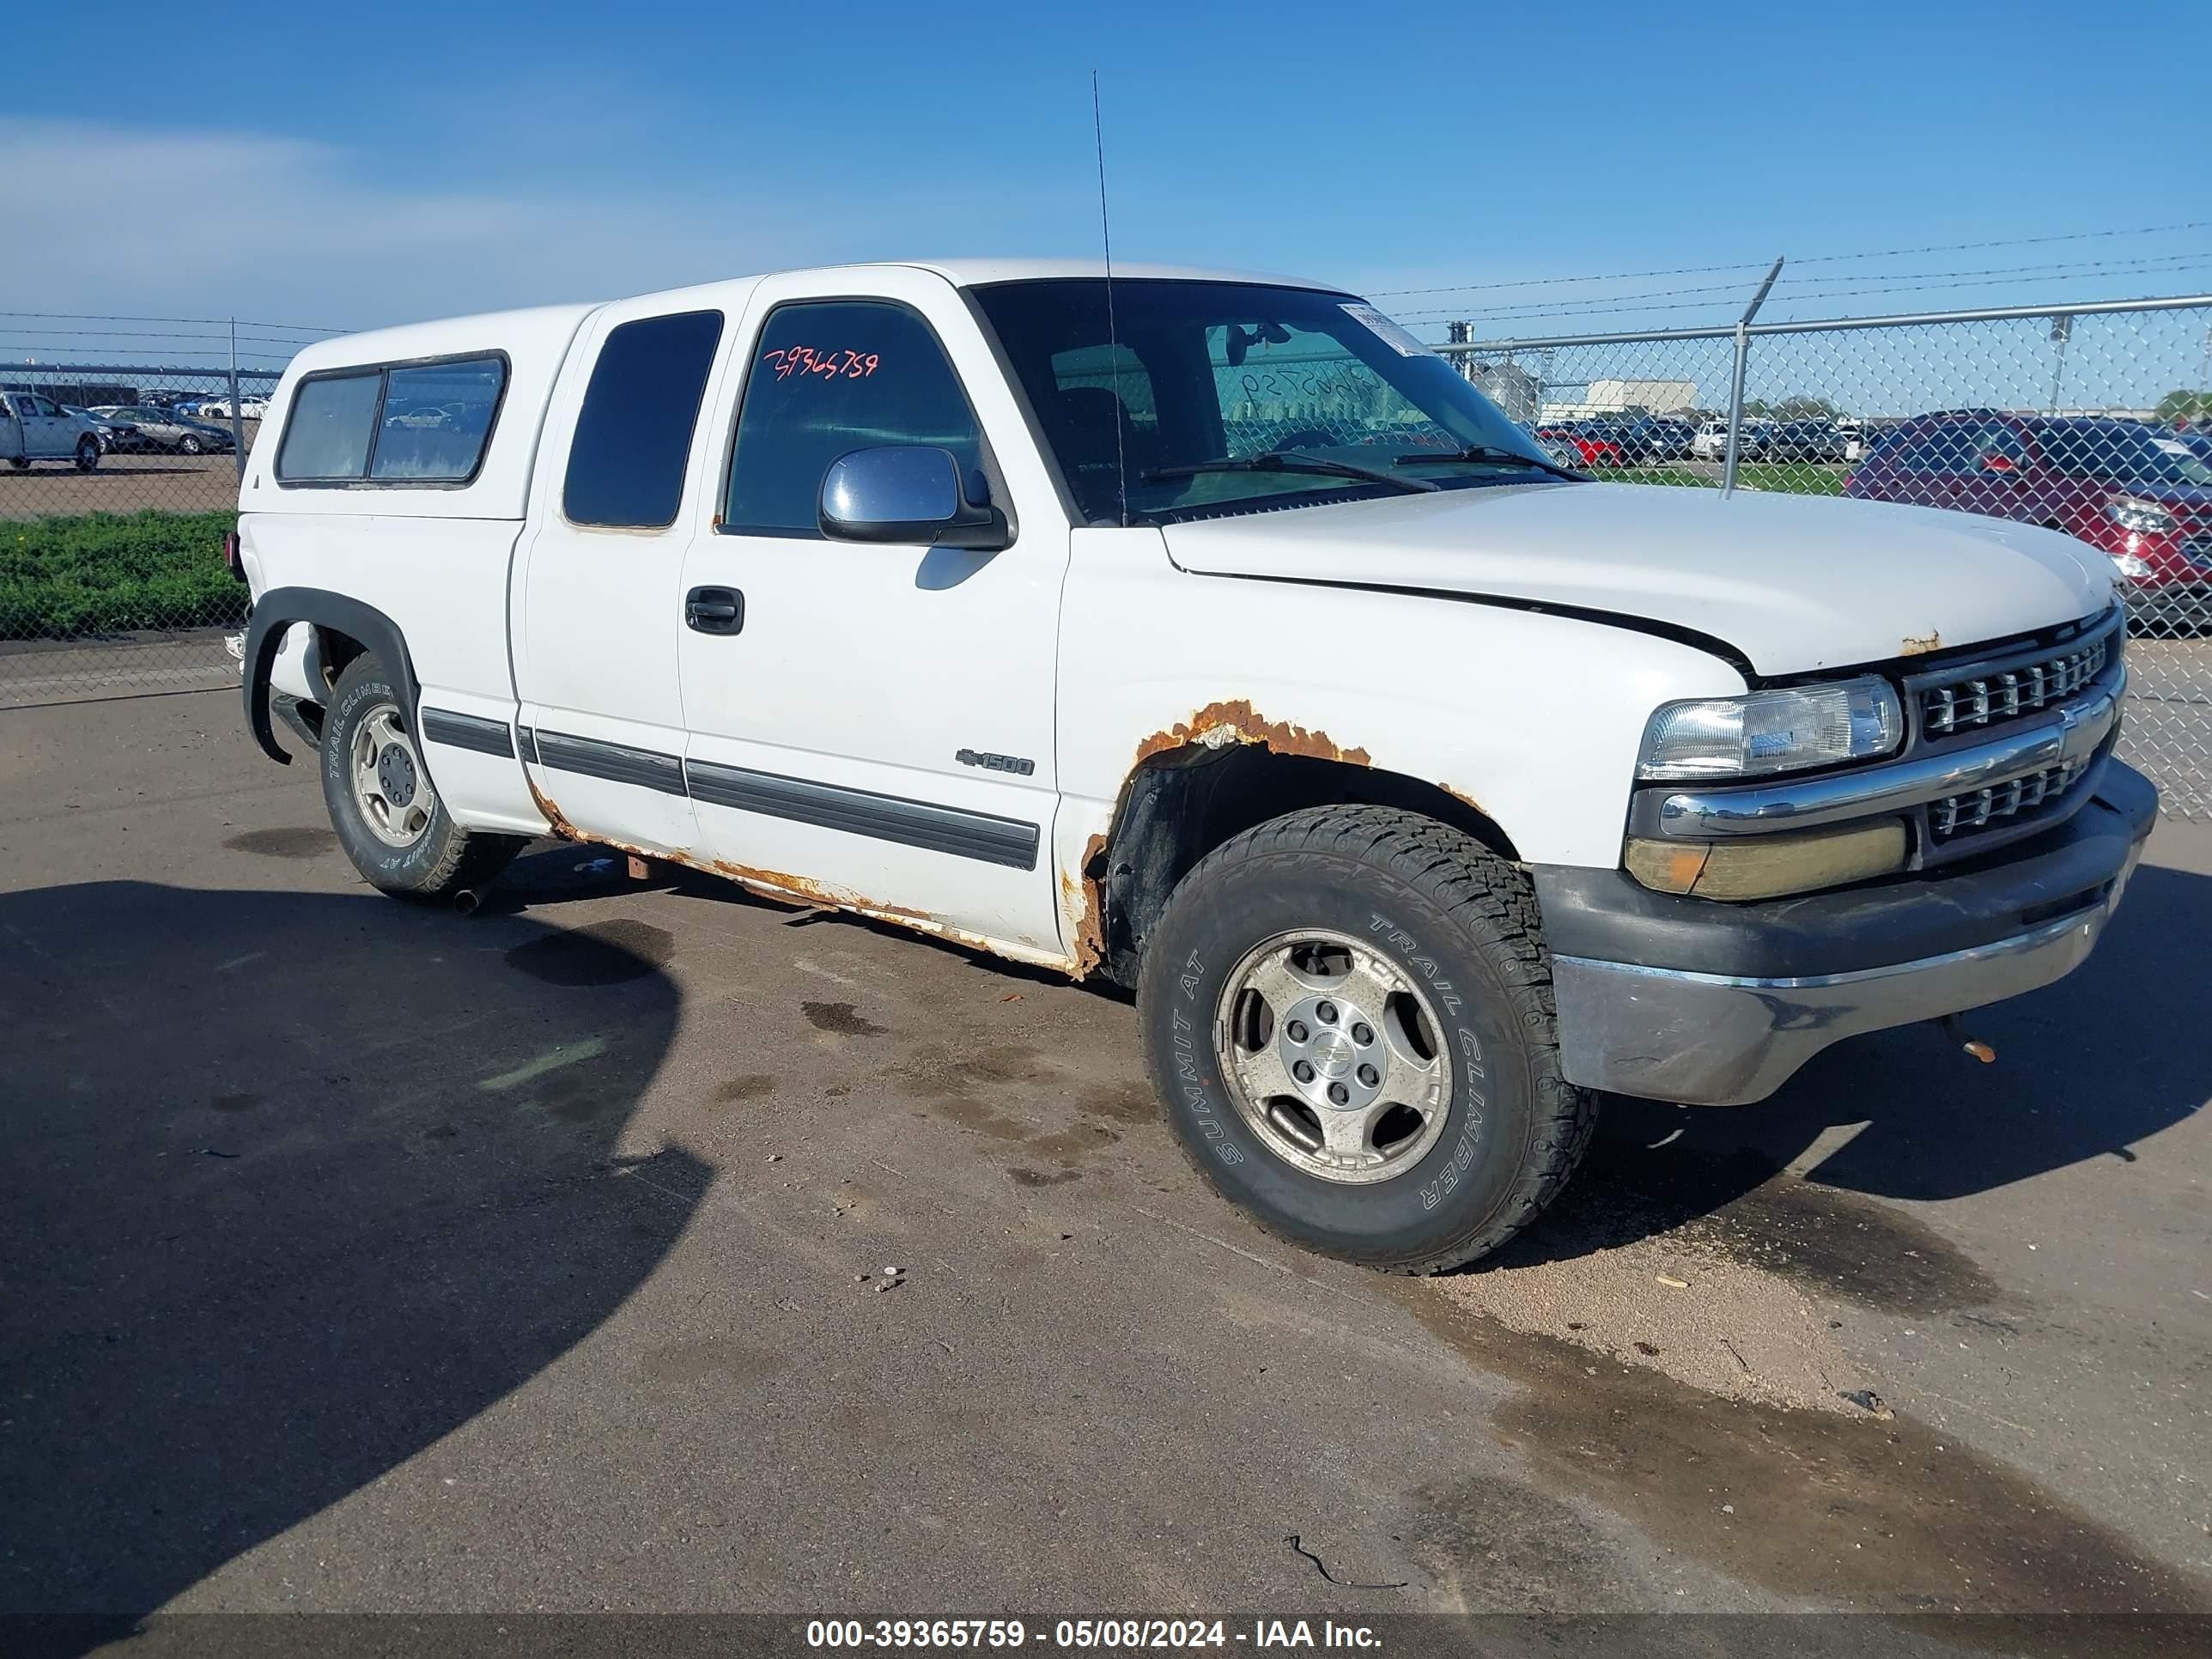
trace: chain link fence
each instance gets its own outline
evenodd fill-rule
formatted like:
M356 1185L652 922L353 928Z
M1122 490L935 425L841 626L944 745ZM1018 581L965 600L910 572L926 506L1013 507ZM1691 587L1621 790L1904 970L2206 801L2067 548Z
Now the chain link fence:
M239 477L266 399L298 347L337 331L228 320L0 314L0 708L86 698L216 688L236 683L236 663L225 644L245 623L247 594L223 563L222 542L235 524Z
M1604 478L1655 486L1781 491L1909 503L2055 526L2112 559L2130 612L2130 700L2121 753L2160 784L2169 814L2212 820L2212 295L2166 300L1499 341L1473 341L1462 324L1440 349L1557 457Z
M1460 324L1442 350L1558 455L1603 477L1653 486L1772 490L1904 501L2056 526L2115 560L2132 617L2130 705L2122 751L2161 784L2170 812L2212 820L2212 295L1848 319L1476 342ZM58 338L0 334L0 708L83 697L221 687L236 678L226 639L244 626L246 595L222 563L221 543L235 521L237 477L266 397L297 347L333 331L173 319L67 319L23 321ZM1300 427L1297 413L1256 396L1239 437L1265 447Z

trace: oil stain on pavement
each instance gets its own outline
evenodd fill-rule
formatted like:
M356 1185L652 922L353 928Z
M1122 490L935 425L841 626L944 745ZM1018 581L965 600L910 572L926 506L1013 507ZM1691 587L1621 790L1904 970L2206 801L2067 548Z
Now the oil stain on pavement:
M859 1014L852 1003L806 1000L800 1003L800 1012L808 1023L817 1030L837 1035L868 1036L887 1035L887 1029Z
M275 828L242 832L226 839L223 844L228 849L286 860L309 860L337 849L335 833L325 827L307 828Z

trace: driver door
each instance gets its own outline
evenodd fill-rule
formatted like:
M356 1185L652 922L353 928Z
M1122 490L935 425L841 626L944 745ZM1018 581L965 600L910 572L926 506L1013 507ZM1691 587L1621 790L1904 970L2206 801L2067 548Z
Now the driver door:
M956 289L933 273L888 268L866 272L864 293L823 294L817 278L767 278L754 293L714 406L727 442L716 513L696 526L680 584L687 607L677 647L689 738L686 772L702 836L715 860L775 888L905 917L1049 959L1061 953L1050 835L1056 801L1054 716L1058 605L1069 553L1068 524L1002 374ZM1014 541L997 552L829 538L817 520L823 475L842 454L878 445L919 445L952 452L971 503L996 505L1013 520Z

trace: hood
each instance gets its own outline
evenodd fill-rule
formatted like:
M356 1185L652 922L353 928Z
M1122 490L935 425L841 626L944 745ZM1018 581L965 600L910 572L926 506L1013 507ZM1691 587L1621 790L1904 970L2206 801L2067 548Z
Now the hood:
M2106 556L2056 531L1950 511L1741 489L1729 498L1706 489L1566 483L1458 489L1167 526L1164 532L1173 562L1191 573L1423 590L1619 614L1717 638L1769 676L1875 662L2038 630L2098 612L2111 603L2113 570Z

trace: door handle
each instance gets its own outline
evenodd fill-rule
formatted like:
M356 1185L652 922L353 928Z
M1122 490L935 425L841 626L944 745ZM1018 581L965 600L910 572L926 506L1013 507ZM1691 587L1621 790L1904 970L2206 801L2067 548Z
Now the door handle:
M693 587L686 596L684 620L693 630L712 635L735 635L742 630L744 617L744 597L738 590L718 586Z

